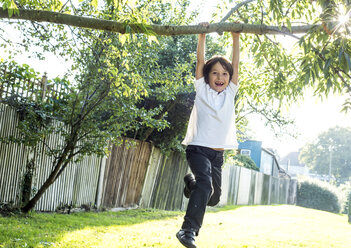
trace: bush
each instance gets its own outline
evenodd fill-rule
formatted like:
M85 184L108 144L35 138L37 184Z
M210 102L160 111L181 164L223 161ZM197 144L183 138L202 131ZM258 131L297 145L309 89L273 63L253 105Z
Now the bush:
M259 171L259 169L256 165L254 161L249 157L244 155L238 154L232 158L235 165L244 167L252 170Z
M348 212L348 204L349 200L348 199L349 195L351 192L351 182L349 181L345 182L345 183L338 186L338 192L340 193L339 200L340 198L342 212L343 214L347 214Z
M328 183L316 180L299 180L298 184L297 195L297 205L299 206L316 209L336 213L340 213L341 209L340 201L338 196L337 189Z

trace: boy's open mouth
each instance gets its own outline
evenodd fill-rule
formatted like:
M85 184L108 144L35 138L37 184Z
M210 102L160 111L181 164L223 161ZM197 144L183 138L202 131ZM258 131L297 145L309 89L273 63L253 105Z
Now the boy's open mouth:
M223 86L225 84L220 82L215 82L215 85L218 86Z

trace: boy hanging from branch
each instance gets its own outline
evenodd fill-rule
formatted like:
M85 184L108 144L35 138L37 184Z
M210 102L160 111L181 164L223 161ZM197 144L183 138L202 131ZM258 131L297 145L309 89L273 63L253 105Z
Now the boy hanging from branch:
M239 33L232 32L233 48L232 63L222 56L215 56L205 62L205 42L206 34L199 34L198 38L195 88L196 94L195 102L191 114L188 125L186 136L182 144L187 145L186 156L192 173L186 175L184 178L185 183L184 194L189 200L181 230L175 235L178 239L185 247L192 248L196 248L195 242L195 238L199 233L204 217L206 206L214 206L219 203L221 192L221 180L224 150L237 148L234 98L237 92L238 88L239 52ZM200 23L204 26L208 26L208 23Z

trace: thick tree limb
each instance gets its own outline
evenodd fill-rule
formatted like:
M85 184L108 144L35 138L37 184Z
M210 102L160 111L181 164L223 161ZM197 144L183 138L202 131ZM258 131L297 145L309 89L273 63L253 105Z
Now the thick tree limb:
M19 9L19 15L14 14L10 17L7 10L0 9L0 18L5 18L19 20L26 20L40 22L46 22L58 24L62 24L76 27L85 28L115 32L123 34L129 30L134 33L153 33L157 35L183 35L205 33L209 33L221 31L228 32L236 32L256 34L289 34L306 33L312 28L319 26L320 25L312 25L292 26L290 31L285 27L272 26L252 24L230 23L217 23L211 24L207 27L196 25L181 26L159 25L129 24L94 18L78 16L49 11L33 10Z

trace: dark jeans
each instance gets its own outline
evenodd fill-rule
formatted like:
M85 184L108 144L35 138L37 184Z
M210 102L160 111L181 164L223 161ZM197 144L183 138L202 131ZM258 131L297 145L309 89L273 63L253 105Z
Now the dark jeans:
M195 177L196 182L195 186L192 190L189 200L186 213L182 227L182 229L189 229L195 231L197 234L201 227L207 205L210 206L214 206L219 203L221 192L221 179L223 160L223 151L217 151L210 148L198 146L189 145L186 150L186 156L191 170Z

